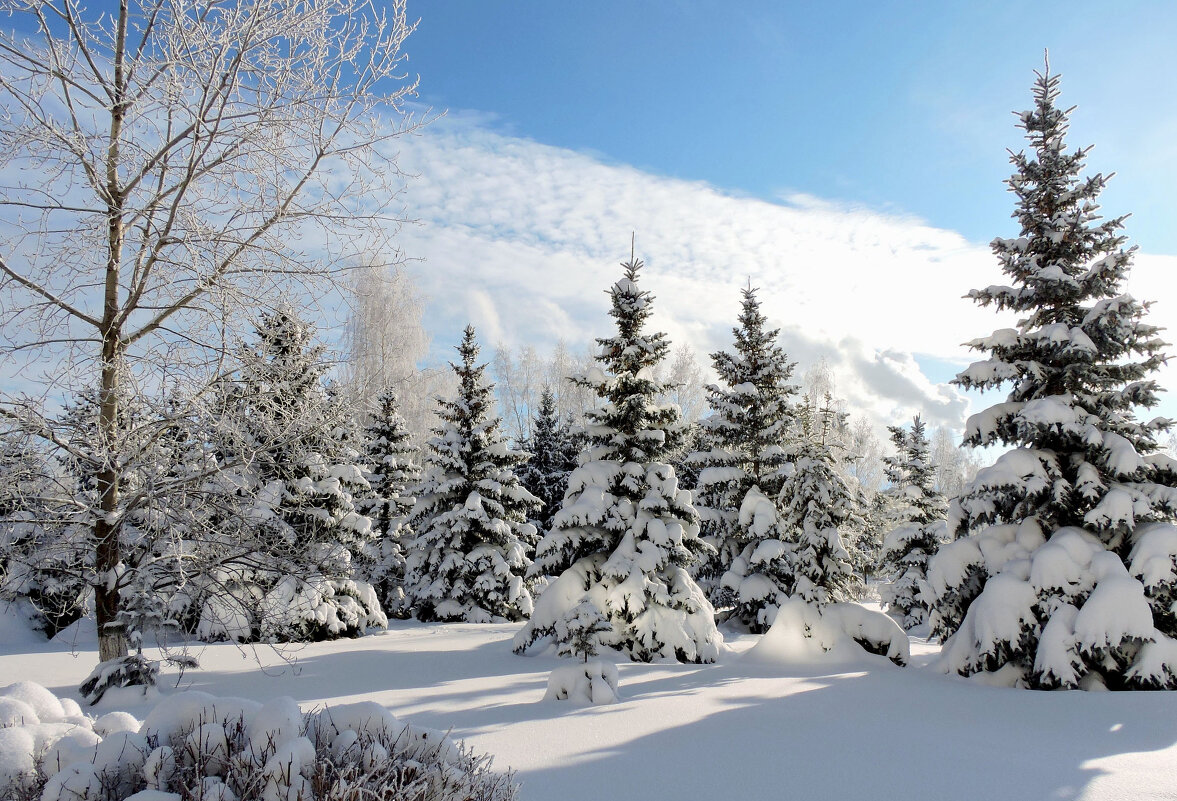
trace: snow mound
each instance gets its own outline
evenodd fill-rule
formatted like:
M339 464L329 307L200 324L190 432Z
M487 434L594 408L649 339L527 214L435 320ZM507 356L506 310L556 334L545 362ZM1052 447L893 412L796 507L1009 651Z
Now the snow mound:
M890 616L864 608L856 603L834 603L821 606L790 597L782 603L772 626L744 658L751 661L770 664L823 666L863 662L869 654L880 655L899 665L907 664L910 656L909 640L902 628Z
M93 730L92 721L80 712L77 704L70 699L60 700L44 687L31 681L20 681L0 689L0 798L17 797L36 782L38 772L50 781L73 762L91 756L106 758L106 752L97 755L95 747L101 739ZM43 798L73 797L67 794L77 787L89 787L88 775L70 775L47 786Z
M292 699L283 697L262 704L241 698L222 698L199 692L178 693L156 704L142 724L124 712L112 712L94 721L84 716L52 715L72 712L47 690L29 681L0 689L0 696L29 711L39 722L15 722L0 728L0 798L38 798L42 801L172 801L177 798L210 801L312 801L342 798L427 798L443 801L477 798L492 801L512 801L518 789L509 778L489 771L486 757L474 756L442 732L408 727L378 703L360 702L304 713Z
M618 692L619 684L617 665L600 660L593 660L588 662L557 667L550 674L544 701L559 700L567 700L576 704L589 705L612 704L619 700Z

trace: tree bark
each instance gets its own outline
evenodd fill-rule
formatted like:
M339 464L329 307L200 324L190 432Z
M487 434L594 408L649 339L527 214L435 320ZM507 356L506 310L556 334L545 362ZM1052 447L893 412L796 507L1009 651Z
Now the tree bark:
M121 561L120 535L121 523L118 517L120 467L118 458L120 381L123 377L120 309L119 304L119 279L125 235L123 217L124 198L119 178L120 142L126 111L124 60L128 12L128 0L121 0L117 25L110 131L107 150L104 194L107 208L107 251L102 324L102 352L98 434L102 461L97 473L97 488L99 495L99 512L93 525L95 546L95 606L100 662L126 656L128 652L125 634L118 619L120 600L118 567Z

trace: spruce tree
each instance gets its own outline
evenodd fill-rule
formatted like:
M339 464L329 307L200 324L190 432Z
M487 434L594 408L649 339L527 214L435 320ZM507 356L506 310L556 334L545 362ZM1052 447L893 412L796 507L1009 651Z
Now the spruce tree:
M526 444L526 449L533 455L518 471L521 482L543 504L534 514L533 522L541 535L549 529L552 519L559 508L567 488L569 475L576 466L576 453L572 450L573 438L568 425L560 420L555 397L550 386L544 386L541 392L540 406L535 416L531 435Z
M87 521L73 504L72 487L63 484L48 456L34 448L32 439L17 429L3 428L0 432L0 535L0 599L17 604L13 611L26 614L33 626L51 638L85 614L92 570L86 547Z
M530 561L526 542L534 536L534 526L525 521L539 501L521 485L514 471L527 459L527 454L510 449L500 429L500 419L492 415L493 385L483 383L484 365L475 364L479 350L472 325L467 327L458 350L460 362L451 364L460 384L453 400L437 399L440 424L427 444L425 473L414 493L418 499L411 522L416 534L406 553L406 592L415 615L421 620L485 622L527 618L533 607L527 571Z
M1177 532L1170 523L1177 508L1177 463L1159 451L1156 438L1171 426L1167 419L1139 422L1133 410L1155 406L1159 387L1149 376L1165 361L1156 328L1144 322L1147 305L1121 292L1133 254L1121 232L1123 217L1101 220L1096 201L1107 180L1103 175L1080 178L1088 148L1065 149L1069 111L1057 107L1059 78L1045 70L1034 83L1034 108L1019 115L1033 152L1012 154L1015 173L1007 182L1016 199L1017 237L995 239L991 246L1009 282L969 293L979 304L1019 313L1017 325L969 343L987 355L955 379L966 390L1012 385L1007 400L969 418L964 442L975 447L997 443L1010 448L991 466L980 471L950 511L950 524L962 538L942 548L928 571L936 602L935 629L946 637L942 668L964 674L999 671L1010 681L1041 688L1109 685L1177 688L1177 632L1172 608Z
M885 458L886 476L891 485L885 493L890 499L889 517L892 524L884 537L882 553L883 569L889 583L882 588L881 594L891 613L898 614L906 630L926 622L928 614L925 593L927 562L937 551L945 534L947 504L942 495L934 490L934 468L929 459L929 444L921 416L915 415L910 431L898 426L890 426L888 430L898 455Z
M702 521L702 534L717 547L714 565L708 572L718 580L711 582L711 599L717 608L731 608L734 616L753 631L764 631L771 623L784 588L791 583L779 519L784 510L780 503L781 488L790 468L790 449L795 419L791 399L797 388L789 383L795 366L777 343L779 330L767 328L767 319L761 311L755 288L744 288L739 324L733 328L734 352L719 351L710 356L721 383L706 387L711 414L701 423L710 449L694 453L691 460L700 469L696 504Z
M369 492L357 502L357 508L372 519L380 539L367 569L383 608L387 614L401 614L406 611L404 590L405 564L404 548L414 535L407 520L416 501L410 490L420 482L421 473L406 423L400 415L395 390L389 385L379 395L375 412L365 430L364 457Z
M775 548L763 554L754 553L750 563L750 570L772 570L784 579L783 593L813 603L849 601L859 594L862 580L854 571L841 534L843 528L863 524L859 518L857 500L839 471L830 447L821 440L804 438L793 450L792 468L782 484L778 502L783 508L778 526L785 536L784 551ZM826 430L822 423L817 430Z
M314 640L362 634L365 629L387 624L372 586L356 579L352 558L372 546L375 536L370 519L356 510L352 496L367 489L353 447L355 436L349 429L349 413L324 385L323 347L315 343L315 331L291 306L283 305L259 316L254 344L241 347L237 380L226 392L224 417L232 421L224 428L219 446L225 461L244 460L250 467L243 477L242 520L230 515L221 520L227 541L238 547L241 535L259 551L255 560L243 559L236 570L218 575L209 588L214 597L204 599L198 632L203 637L276 640ZM246 634L242 618L253 618Z
M520 653L542 639L567 648L557 624L572 608L588 598L607 618L611 630L601 635L601 644L621 650L637 662L667 657L696 663L715 660L721 639L714 625L712 608L687 571L707 547L699 538L697 518L689 493L678 488L675 473L665 460L683 445L684 429L676 406L659 404L656 397L667 388L650 377L669 347L664 335L643 332L652 311L652 295L637 286L641 262L632 258L622 265L625 274L610 288L611 314L618 328L615 336L598 339L600 367L578 379L597 393L599 406L587 414L586 431L588 441L551 529L538 546L533 574L562 574L543 593L530 623L514 640Z

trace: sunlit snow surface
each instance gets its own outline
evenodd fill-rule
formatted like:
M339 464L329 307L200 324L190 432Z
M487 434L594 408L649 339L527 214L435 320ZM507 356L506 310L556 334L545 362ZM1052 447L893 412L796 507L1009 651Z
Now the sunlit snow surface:
M264 700L289 694L305 707L374 699L411 724L451 731L474 749L494 754L497 769L514 768L524 801L735 799L899 799L928 801L1177 798L1177 693L1035 692L989 687L925 670L938 648L913 639L912 668L899 669L882 658L811 660L790 664L741 658L758 637L727 634L728 649L713 666L620 663L620 702L597 707L542 701L551 670L570 661L546 656L522 657L511 654L511 639L519 625L427 625L393 621L388 634L306 646L286 652L287 664L270 649L242 650L223 644L198 648L201 669L184 673L182 688ZM75 637L75 645L35 643L4 620L0 622L0 686L30 678L71 699L96 660L92 632ZM126 693L88 714L124 709L143 719L151 706Z

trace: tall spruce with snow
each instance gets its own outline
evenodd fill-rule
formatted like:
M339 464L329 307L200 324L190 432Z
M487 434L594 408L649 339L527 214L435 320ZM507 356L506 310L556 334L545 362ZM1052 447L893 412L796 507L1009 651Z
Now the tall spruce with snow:
M767 320L760 308L755 288L744 288L739 324L733 328L734 350L710 355L721 383L706 386L711 413L702 423L710 449L693 454L691 462L699 466L699 485L696 498L703 534L716 548L710 597L718 609L732 609L732 615L757 633L770 626L785 587L793 583L786 555L786 532L780 527L782 486L791 468L789 454L794 418L792 400L797 388L789 383L795 366L776 342L780 330L767 328Z
M256 558L242 558L226 576L225 570L211 581L210 596L203 599L198 635L212 639L314 640L362 634L367 627L383 627L387 622L371 585L355 577L352 557L370 548L375 537L369 518L355 510L354 496L367 488L351 445L347 412L324 387L323 347L315 343L315 331L292 307L284 305L259 317L255 342L240 349L238 379L226 393L224 417L234 420L219 446L226 461L243 460L248 466L241 476L241 514L223 519L228 545L240 548L243 533L246 545L257 549Z
M567 487L569 476L576 466L576 454L573 450L574 441L567 425L560 418L555 396L550 386L544 386L541 392L540 404L533 421L531 437L526 441L526 448L532 456L518 471L521 482L543 505L534 512L533 521L541 535L549 529L554 515L559 509Z
M533 605L527 572L530 562L527 543L536 533L526 518L539 501L522 486L514 470L528 458L526 454L510 449L500 429L500 419L492 415L494 386L483 382L484 365L475 364L479 350L472 325L467 327L458 349L461 361L452 365L460 384L453 400L437 399L440 424L427 444L426 467L422 482L413 490L418 499L410 522L417 534L408 546L406 557L406 590L413 612L420 620L483 622L519 620L530 615Z
M638 662L667 657L695 663L715 660L722 640L714 624L713 609L687 570L707 547L698 537L698 519L688 491L678 489L676 475L665 460L681 446L684 430L677 406L659 404L656 397L667 388L649 376L669 348L664 335L643 332L652 311L652 295L636 283L642 262L632 259L622 265L625 273L611 288L611 312L618 330L614 336L598 340L600 365L577 380L596 391L600 405L587 414L586 431L588 442L551 529L538 546L533 574L562 574L544 590L529 624L515 637L515 650L521 653L541 641L567 648L559 622L584 599L592 602L608 620L610 631L601 634L601 644L622 651Z
M357 504L357 508L371 519L379 537L369 568L370 578L385 612L389 614L403 614L405 605L404 585L405 569L404 548L413 535L408 519L416 500L410 490L420 482L421 473L411 441L411 434L399 412L396 394L392 386L388 386L379 394L375 411L365 429L364 444L365 477L371 490Z
M1019 117L1034 153L1011 156L1017 172L1007 182L1015 196L1020 235L991 244L1010 283L970 292L978 303L1019 312L1018 326L969 343L989 355L960 374L955 381L965 389L1013 385L1007 400L969 418L964 442L977 447L995 442L1012 448L979 473L950 510L950 524L962 538L940 549L928 572L935 599L935 629L947 637L941 661L943 669L964 674L999 671L1008 681L1035 687L1177 687L1177 628L1173 608L1177 570L1177 529L1170 523L1177 508L1177 462L1159 451L1156 438L1171 426L1166 418L1140 423L1133 410L1156 405L1158 386L1149 376L1164 360L1158 329L1142 321L1148 305L1120 292L1134 251L1119 232L1123 218L1101 221L1096 201L1106 177L1079 178L1087 149L1065 150L1069 111L1056 107L1059 78L1045 71L1034 82L1034 107Z
M888 428L898 454L885 458L886 475L890 485L886 493L891 498L888 511L892 525L884 536L882 552L883 570L890 582L881 589L882 598L891 613L898 614L905 629L912 628L927 621L926 574L928 561L938 551L941 540L945 537L947 504L942 495L934 490L934 467L929 458L929 444L921 416L915 415L910 431L896 425Z

